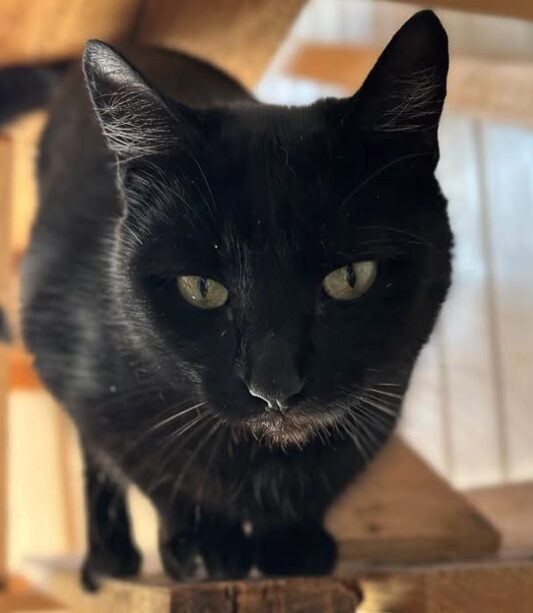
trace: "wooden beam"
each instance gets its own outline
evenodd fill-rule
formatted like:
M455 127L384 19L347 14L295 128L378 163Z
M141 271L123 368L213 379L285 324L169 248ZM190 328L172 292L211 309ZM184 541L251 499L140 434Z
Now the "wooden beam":
M26 581L20 577L10 578L7 585L7 589L0 592L0 611L3 613L36 613L40 612L53 613L67 613L67 610L56 601L49 596L34 588Z
M312 594L317 602L323 603L325 596L321 591L345 594L345 589L357 596L360 589L364 597L357 610L366 613L529 613L533 610L533 533L531 529L531 516L533 508L533 483L487 488L468 492L469 499L478 504L502 531L505 543L521 546L521 556L506 550L497 557L478 562L458 562L434 565L390 566L378 567L347 562L338 570L337 577L314 585L320 595ZM269 581L240 582L237 588L232 583L224 583L173 585L162 577L143 578L134 582L106 582L103 593L95 598L82 594L76 573L48 563L51 591L75 612L121 610L118 605L133 613L142 612L175 613L182 610L191 613L202 612L206 594L219 594L221 602L225 602L219 591L253 590L256 595L263 587L268 590ZM273 613L307 609L288 609L283 593L302 589L301 580L295 579L276 584L280 594L275 605L261 609ZM239 613L240 600L236 598L236 607L231 611Z
M533 62L524 62L493 59L489 60L464 57L451 57L446 109L455 109L485 119L508 121L528 126L533 126ZM347 94L357 90L378 58L380 50L376 48L329 44L303 44L297 49L285 68L286 73L292 76L331 83L343 88Z
M7 447L7 408L8 386L8 370L9 364L8 347L0 342L0 585L5 581L7 574ZM12 177L11 169L12 153L12 143L8 137L0 135L0 308L7 302L9 271L10 245L10 217Z
M342 560L352 563L389 565L393 563L402 564L478 558L493 555L499 548L500 534L463 496L456 492L404 443L395 438L382 452L362 477L354 482L331 510L327 518L327 525L338 541Z
M139 39L144 42L173 49L179 49L202 58L224 69L251 88L255 85L287 34L292 23L307 0L218 0L214 2L199 2L195 0L146 0L139 22L137 34Z
M388 573L382 571L376 573L368 572L355 575L354 579L359 581L365 597L360 609L366 613L457 613L528 613L533 610L533 561L525 561L502 562L496 561L472 564L452 564L435 567L424 567L405 570L390 569Z
M507 0L504 2L501 0L434 0L434 2L425 2L422 0L415 0L415 3L421 5L422 8L449 9L457 10L476 13L484 13L524 19L533 19L533 3L528 0Z
M393 568L375 570L367 568L337 577L322 578L266 579L230 582L173 583L160 576L145 578L135 581L106 580L99 595L89 595L82 592L77 574L65 569L49 567L50 589L54 596L73 613L182 613L203 613L210 610L219 613L250 613L258 611L272 613L288 613L300 611L307 613L352 613L356 610L366 613L529 613L533 610L533 562L524 560L506 562L494 560L490 562L471 564L458 563L429 567Z
M109 41L128 36L136 22L142 0L70 0L66 3L62 0L3 0L0 4L0 64L5 65L22 62L31 62L78 56L88 38L99 38Z
M219 613L289 613L293 612L312 613L353 613L360 601L360 593L355 583L347 580L331 578L312 578L257 580L226 582L173 583L162 577L154 577L134 582L107 580L98 596L82 593L77 576L68 570L51 569L51 591L73 613L166 613L204 613L212 611Z
M472 489L465 493L469 501L498 528L502 536L502 552L505 557L527 557L533 550L533 481Z

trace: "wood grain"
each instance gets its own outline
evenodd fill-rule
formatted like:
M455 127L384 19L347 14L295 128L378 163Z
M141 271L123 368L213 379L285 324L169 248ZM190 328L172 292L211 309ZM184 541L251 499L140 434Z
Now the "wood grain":
M495 554L499 545L499 533L465 499L440 478L411 450L400 439L395 439L385 449L360 479L353 483L328 514L327 525L338 541L340 554L343 561L380 564L426 562L475 558Z
M0 4L0 65L7 65L23 62L32 62L80 55L83 46L89 38L98 38L109 41L124 37L130 33L136 21L141 0L90 0L70 0L66 2L58 0L3 0Z
M254 87L287 34L292 24L306 0L220 0L208 3L200 3L196 0L145 0L144 6L137 33L141 41L173 49L179 49L205 59L227 71L249 87Z
M527 613L533 610L533 561L524 561L504 562L494 561L469 565L463 564L452 564L444 566L417 568L404 571L391 570L387 573L364 573L354 578L359 581L365 596L361 608L365 613L383 613L392 611L398 613Z
M343 577L315 579L301 578L278 580L267 579L232 582L213 582L174 584L159 576L144 578L130 582L111 580L105 582L102 591L96 596L82 593L77 574L64 569L48 565L51 592L73 613L155 613L254 613L258 611L269 613L354 613L355 609L370 613L521 613L530 613L533 608L533 562L526 560L502 561L494 560L475 564L458 563L436 566L373 570L368 568L348 573Z
M51 570L51 591L74 613L92 613L97 610L101 613L254 613L258 612L265 613L353 613L360 600L360 595L356 582L337 578L260 580L172 584L163 577L154 577L133 582L106 581L102 591L97 597L81 593L77 576L71 572L59 569Z
M8 350L7 346L0 343L0 586L7 576L7 559L7 460L8 456L7 425L8 366L9 362ZM0 136L0 308L5 304L8 291L10 244L10 215L12 179L11 166L12 143L6 136Z
M498 529L502 536L502 546L501 555L506 558L515 557L529 557L533 551L533 482L529 481L504 485L472 489L465 492L468 500L486 516Z
M96 598L81 594L77 574L52 562L43 565L49 574L51 591L75 613L119 611L150 613L219 611L224 612L258 611L283 612L344 611L343 605L362 590L363 597L359 610L370 613L530 613L533 608L533 533L529 527L533 502L533 483L518 485L474 490L468 493L469 499L484 510L501 529L506 544L511 546L501 559L493 558L478 562L458 562L434 565L392 566L378 568L367 565L345 564L337 577L318 581L295 579L283 581L256 580L234 583L196 583L174 585L161 576L146 577L134 582L106 582L104 591ZM234 607L228 609L228 601Z

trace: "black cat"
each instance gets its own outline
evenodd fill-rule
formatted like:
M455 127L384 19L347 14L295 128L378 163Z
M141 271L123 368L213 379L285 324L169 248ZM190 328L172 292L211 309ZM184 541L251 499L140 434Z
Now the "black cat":
M97 574L129 575L137 572L141 560L131 537L124 490L133 481L153 502L160 517L160 550L166 572L177 580L191 575L200 554L211 577L245 577L252 565L271 575L328 573L336 562L336 545L321 524L329 505L379 451L394 428L415 359L429 335L449 286L452 239L444 199L434 175L438 157L437 127L445 96L448 61L447 36L434 13L420 11L397 33L358 92L348 99L325 99L304 108L288 108L260 104L234 80L213 67L183 54L136 46L119 48L146 78L114 49L98 41L88 42L83 61L85 84L79 69L68 72L57 93L39 150L40 206L23 272L23 331L42 379L76 422L85 455L89 546L83 574L87 587L94 587ZM43 75L38 69L11 69L11 76L34 78L38 102L46 99L63 65ZM8 96L1 116L11 117L17 97Z

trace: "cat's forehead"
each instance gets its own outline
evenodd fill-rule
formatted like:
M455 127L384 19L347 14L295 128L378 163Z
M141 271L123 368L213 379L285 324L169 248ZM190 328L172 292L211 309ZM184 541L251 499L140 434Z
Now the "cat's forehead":
M292 152L301 156L310 156L326 144L329 134L321 104L304 107L286 107L258 104L246 104L228 108L215 114L216 136L220 146L228 153L250 155L273 155L275 160L276 149L286 154ZM287 161L281 155L282 163ZM283 148L290 149L283 152Z

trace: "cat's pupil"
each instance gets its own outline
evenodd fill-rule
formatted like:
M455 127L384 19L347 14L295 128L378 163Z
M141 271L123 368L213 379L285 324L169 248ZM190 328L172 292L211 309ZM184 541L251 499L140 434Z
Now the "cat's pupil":
M207 280L204 278L199 278L198 285L200 293L200 294L204 299L206 297L208 293Z
M346 281L351 288L354 288L356 284L356 276L353 265L349 263L346 267L345 272L345 277Z

